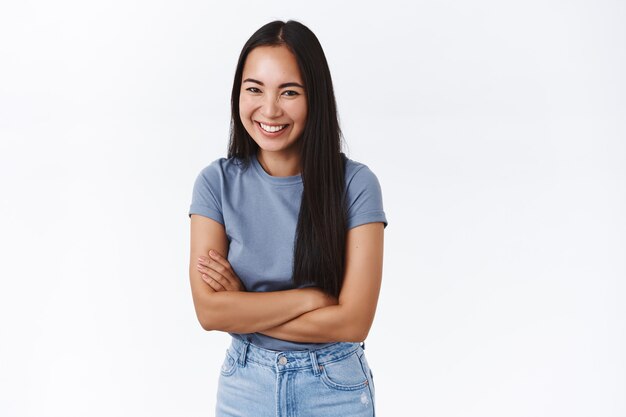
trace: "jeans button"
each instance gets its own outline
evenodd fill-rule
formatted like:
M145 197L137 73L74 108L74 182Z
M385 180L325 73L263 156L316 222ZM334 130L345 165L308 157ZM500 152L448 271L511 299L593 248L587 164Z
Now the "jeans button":
M285 356L281 356L279 359L279 364L281 365L285 365L288 361L286 357Z

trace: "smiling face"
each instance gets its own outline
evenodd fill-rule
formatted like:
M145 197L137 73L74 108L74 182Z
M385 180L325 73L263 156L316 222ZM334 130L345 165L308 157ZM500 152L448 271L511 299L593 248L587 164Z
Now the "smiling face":
M261 46L253 49L247 56L243 71L241 89L239 99L239 108L241 121L246 130L259 147L259 152L264 153L269 152L276 156L283 156L287 158L298 157L298 140L303 132L307 116L307 100L303 82L295 56L286 46Z

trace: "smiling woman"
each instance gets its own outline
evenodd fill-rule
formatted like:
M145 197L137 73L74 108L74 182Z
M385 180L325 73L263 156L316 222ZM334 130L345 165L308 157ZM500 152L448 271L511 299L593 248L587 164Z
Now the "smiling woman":
M240 115L243 125L259 148L257 153L260 163L270 175L282 176L295 175L301 171L297 163L299 159L298 139L304 130L307 114L307 104L304 86L296 58L285 45L278 46L260 46L250 52L244 65L242 86L239 99ZM272 171L270 165L280 168L281 172Z
M349 159L341 150L341 138L330 71L319 41L307 27L295 21L274 21L260 28L245 44L238 61L232 91L231 139L227 158L218 158L202 170L195 181L189 215L191 219L191 254L189 271L193 300L198 319L203 329L227 332L232 336L219 376L216 416L274 416L278 414L305 416L374 416L375 391L372 373L364 353L364 342L374 319L382 277L383 237L387 222L382 203L382 193L376 176L365 164Z

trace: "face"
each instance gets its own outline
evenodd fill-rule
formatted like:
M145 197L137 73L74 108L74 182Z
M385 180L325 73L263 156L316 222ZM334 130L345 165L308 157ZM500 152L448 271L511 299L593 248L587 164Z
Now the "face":
M304 130L307 114L307 103L304 85L295 56L289 50L286 46L261 46L253 49L247 56L243 71L242 82L239 100L240 118L246 130L259 147L261 152L273 152L287 156L293 156L298 154L298 140Z

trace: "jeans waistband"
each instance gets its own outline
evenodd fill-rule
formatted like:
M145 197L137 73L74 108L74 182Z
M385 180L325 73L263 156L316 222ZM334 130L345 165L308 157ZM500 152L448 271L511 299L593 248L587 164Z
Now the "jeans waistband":
M357 351L363 351L364 347L364 342L360 343L354 342L337 342L319 349L311 350L299 350L279 351L271 350L259 347L246 341L233 337L229 350L232 356L237 359L238 366L246 366L246 361L251 361L261 365L277 369L279 371L303 369L310 368L316 376L320 371L320 367L327 363L337 361Z

